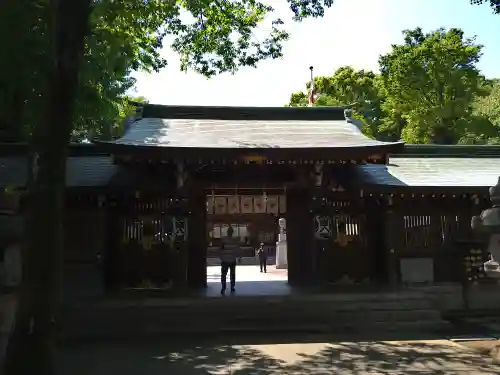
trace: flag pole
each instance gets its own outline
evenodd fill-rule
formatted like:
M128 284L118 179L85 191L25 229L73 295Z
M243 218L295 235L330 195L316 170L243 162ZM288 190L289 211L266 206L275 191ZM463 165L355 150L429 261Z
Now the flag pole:
M312 66L309 67L310 73L310 83L308 99L308 106L313 106L315 99L314 94L315 96L314 81L314 75L313 71L314 67Z

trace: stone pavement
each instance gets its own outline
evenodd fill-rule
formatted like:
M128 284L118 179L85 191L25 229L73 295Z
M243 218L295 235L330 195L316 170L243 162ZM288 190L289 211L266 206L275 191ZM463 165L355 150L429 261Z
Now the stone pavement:
M161 375L165 374L194 375L221 375L225 374L242 375L328 375L332 374L345 375L383 374L400 375L451 375L464 374L491 375L500 373L500 367L493 365L489 359L464 347L446 340L430 340L428 341L373 341L309 342L285 344L212 344L200 342L193 344L140 343L124 343L84 345L60 350L58 361L59 370L62 374L83 375Z

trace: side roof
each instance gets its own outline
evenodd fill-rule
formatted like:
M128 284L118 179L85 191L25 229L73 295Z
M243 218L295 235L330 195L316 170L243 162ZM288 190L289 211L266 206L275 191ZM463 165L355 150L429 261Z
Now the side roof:
M486 191L490 186L495 185L500 174L500 146L455 146L405 145L405 154L394 155L390 157L388 165L376 165L372 164L353 166L351 169L352 173L349 179L352 183L367 189L380 190L438 190L449 189L461 192L471 192ZM111 155L102 154L98 147L91 146L70 145L70 156L67 161L67 187L101 187L110 184L127 184L130 179L144 179L144 176L133 176L131 170L114 164ZM11 145L4 147L0 143L0 186L24 186L26 182L27 164L25 145Z
M358 184L374 190L406 190L410 191L425 190L454 190L461 193L475 193L482 192L486 193L489 187L496 184L500 175L500 156L495 157L491 156L479 157L399 157L390 157L388 165L379 165L371 164L355 166L352 170L352 180Z
M109 143L113 149L124 148L148 149L157 148L170 155L184 152L203 151L214 157L235 154L235 150L259 152L272 156L284 155L293 152L295 157L307 150L322 151L325 159L332 151L350 158L357 156L366 158L367 154L386 153L401 151L403 147L403 142L381 142L365 136L359 129L355 119L344 118L344 108L332 107L209 107L144 105L142 118L133 123L123 137Z
M103 155L101 156L94 156L78 156L68 157L66 164L67 168L66 177L66 185L69 187L99 187L106 186L117 171L118 166L114 165L111 157ZM0 187L25 187L27 180L27 172L28 166L27 157L18 155L9 157L0 157Z

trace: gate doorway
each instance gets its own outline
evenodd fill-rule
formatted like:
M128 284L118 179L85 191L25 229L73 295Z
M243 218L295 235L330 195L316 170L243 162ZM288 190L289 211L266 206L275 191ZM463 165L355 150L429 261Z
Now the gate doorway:
M240 193L224 193L213 190L207 196L207 220L206 224L207 262L207 294L220 294L221 284L221 254L231 254L228 259L234 258L236 265L236 294L241 295L249 295L282 294L288 292L288 276L287 269L280 269L276 267L276 247L279 229L278 222L279 218L286 214L286 202L284 194L280 190L270 191L260 191ZM258 249L262 246L264 256L259 256ZM261 273L261 261L265 258L266 261ZM227 275L228 291L230 282L230 275Z

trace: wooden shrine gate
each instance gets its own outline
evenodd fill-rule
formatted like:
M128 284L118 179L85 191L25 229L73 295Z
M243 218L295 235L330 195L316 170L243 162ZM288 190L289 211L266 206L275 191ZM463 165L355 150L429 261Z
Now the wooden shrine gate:
M107 262L110 269L112 284L120 288L145 289L167 289L173 286L185 285L187 281L188 248L187 244L188 226L188 212L187 199L158 196L150 196L138 198L125 198L115 201L110 214L110 225L112 229L110 252Z
M323 282L349 285L371 282L373 275L373 254L368 245L367 216L359 202L346 199L329 199L325 197L320 199L320 203L313 209L314 233L314 249L313 253L317 258L312 262L315 267L316 278Z

